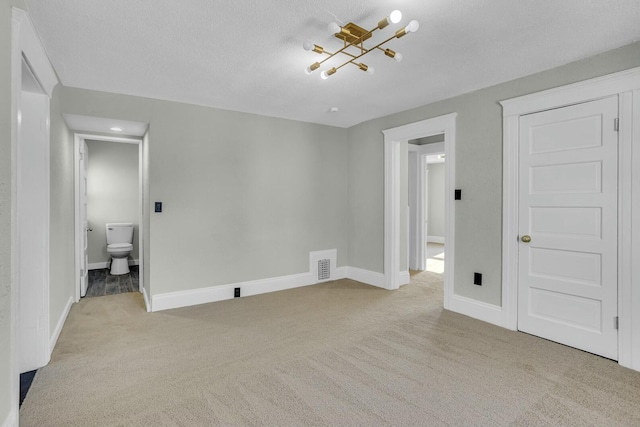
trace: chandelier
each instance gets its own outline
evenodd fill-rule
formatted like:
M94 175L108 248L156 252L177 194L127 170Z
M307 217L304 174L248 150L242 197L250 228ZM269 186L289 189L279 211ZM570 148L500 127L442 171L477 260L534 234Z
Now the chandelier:
M408 25L396 31L394 35L372 47L366 48L364 42L372 37L372 34L377 30L382 30L390 24L395 24L400 22L402 18L402 13L398 10L394 10L390 15L378 22L377 26L368 31L361 27L351 22L341 27L333 21L328 27L335 37L343 41L343 47L335 52L330 52L308 40L303 43L303 48L308 51L312 51L318 54L329 55L321 61L315 62L306 68L305 72L310 75L327 61L339 54L345 55L349 58L342 64L320 72L321 79L325 79L334 74L341 68L348 64L352 64L356 66L361 70L370 74L374 73L374 68L359 61L362 57L375 50L380 50L387 56L399 62L402 60L402 54L394 51L388 48L382 48L382 46L393 39L402 37L409 33L417 31L419 27L418 21L414 20L410 21Z

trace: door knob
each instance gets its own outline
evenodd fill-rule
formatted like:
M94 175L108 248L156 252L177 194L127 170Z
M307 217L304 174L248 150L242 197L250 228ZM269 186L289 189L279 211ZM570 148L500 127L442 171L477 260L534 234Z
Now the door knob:
M89 228L89 227L85 230L89 231L93 231L93 228Z
M529 243L531 241L531 237L528 235L524 235L521 237L521 241L524 243Z

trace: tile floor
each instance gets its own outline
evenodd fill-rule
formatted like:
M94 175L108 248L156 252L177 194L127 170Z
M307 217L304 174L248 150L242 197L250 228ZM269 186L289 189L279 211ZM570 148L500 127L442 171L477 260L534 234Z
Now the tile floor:
M122 275L111 275L108 269L102 269L90 270L88 274L88 284L86 297L93 297L117 294L129 292L136 292L139 290L138 279L139 266L130 266L130 273Z

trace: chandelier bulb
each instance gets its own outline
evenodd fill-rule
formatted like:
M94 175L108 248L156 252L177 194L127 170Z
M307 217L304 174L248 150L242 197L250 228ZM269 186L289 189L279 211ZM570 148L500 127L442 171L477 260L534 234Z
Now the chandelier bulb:
M308 39L303 42L303 49L307 51L310 51L314 46L313 42L310 40Z
M375 72L375 71L374 67L369 66L366 71L366 73L371 74L369 75L373 75Z
M401 62L403 58L403 55L401 53L397 52L396 52L395 56L392 58L397 62Z
M341 27L335 22L331 22L328 26L329 31L333 34L340 33L341 31Z
M323 71L322 71L320 75L323 80L329 79L328 78L329 76L328 75L326 71L327 70Z
M395 24L400 22L402 18L402 14L401 11L397 10L394 10L389 16L389 18L390 22Z
M306 70L304 70L307 75L313 74L312 73L312 71L310 66L309 66L304 69Z
M419 29L419 23L417 20L413 20L409 22L409 24L405 27L405 31L406 33L415 32Z

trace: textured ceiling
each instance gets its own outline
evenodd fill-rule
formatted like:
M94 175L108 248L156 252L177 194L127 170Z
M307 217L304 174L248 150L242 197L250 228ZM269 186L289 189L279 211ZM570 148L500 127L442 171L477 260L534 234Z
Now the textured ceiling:
M551 68L640 40L640 0L597 1L593 0L314 0L251 0L229 1L205 0L25 0L62 85L176 101L344 127ZM401 23L376 32L386 38L413 19L420 21L420 31L392 41L387 46L405 55L399 64L377 51L365 56L362 61L376 68L375 75L367 75L353 66L345 67L327 80L320 79L319 72L307 76L302 70L322 56L301 49L303 41L309 39L331 51L341 47L340 42L328 33L327 24L332 21L343 24L352 21L368 29L396 8L404 14ZM339 107L339 112L330 112L331 107Z

